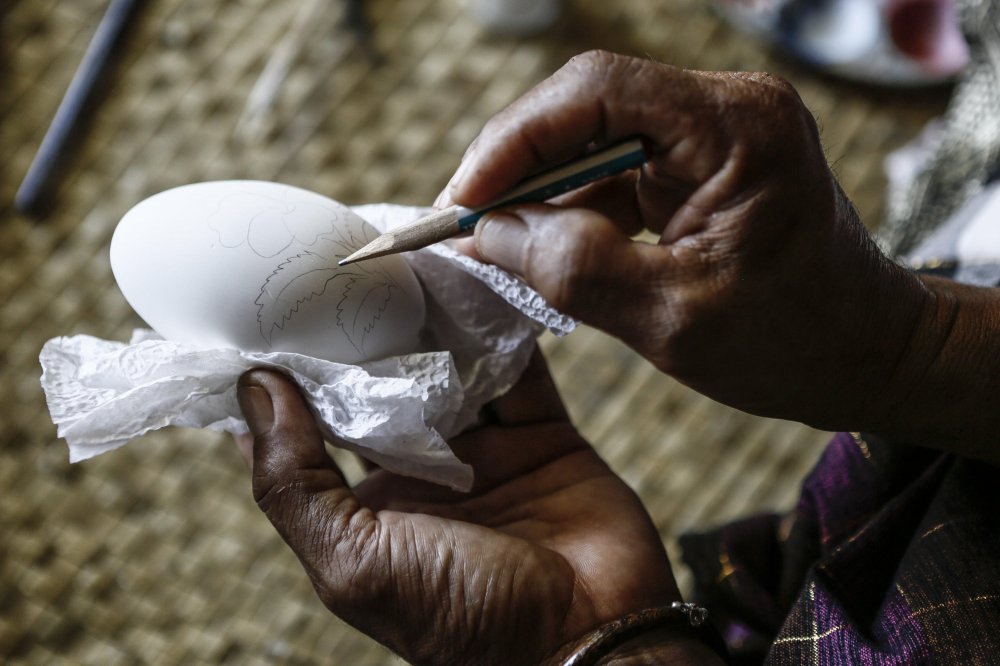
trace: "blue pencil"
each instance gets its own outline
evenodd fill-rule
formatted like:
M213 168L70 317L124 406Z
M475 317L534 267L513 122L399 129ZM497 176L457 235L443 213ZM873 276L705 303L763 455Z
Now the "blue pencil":
M381 235L340 262L341 266L359 261L423 248L473 228L484 214L497 209L522 203L536 203L545 201L598 180L640 167L647 159L641 139L630 139L601 149L529 178L500 198L484 206L474 209L456 206L437 212Z

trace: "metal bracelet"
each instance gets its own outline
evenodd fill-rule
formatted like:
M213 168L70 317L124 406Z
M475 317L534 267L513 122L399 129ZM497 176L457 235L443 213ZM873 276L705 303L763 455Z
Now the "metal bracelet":
M692 631L698 638L703 639L703 633L707 628L708 611L704 608L692 603L676 601L666 605L637 611L605 624L560 649L557 653L544 662L546 664L566 666L589 666L597 663L599 659L607 655L616 647L647 631L666 626L675 626ZM716 649L715 641L708 640L709 646Z

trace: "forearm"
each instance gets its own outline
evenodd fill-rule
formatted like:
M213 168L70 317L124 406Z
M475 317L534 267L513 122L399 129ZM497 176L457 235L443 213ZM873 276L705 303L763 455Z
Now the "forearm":
M1000 290L963 285L946 279L921 275L920 280L927 291L920 316L903 346L898 363L883 395L872 399L873 410L860 426L874 433L949 451L996 464L1000 463Z

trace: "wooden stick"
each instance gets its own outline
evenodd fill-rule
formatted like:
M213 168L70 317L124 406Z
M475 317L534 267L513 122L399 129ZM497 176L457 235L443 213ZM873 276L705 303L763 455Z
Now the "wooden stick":
M237 131L246 138L258 138L262 133L271 110L277 99L279 90L296 60L308 42L308 37L323 9L329 10L329 3L325 0L303 0L292 19L287 30L275 48L248 96L246 107L237 122Z
M28 214L41 214L47 201L75 130L79 125L84 111L111 59L115 46L123 34L133 10L139 5L138 0L111 0L109 5L95 32L32 162L15 196L15 205L22 212Z

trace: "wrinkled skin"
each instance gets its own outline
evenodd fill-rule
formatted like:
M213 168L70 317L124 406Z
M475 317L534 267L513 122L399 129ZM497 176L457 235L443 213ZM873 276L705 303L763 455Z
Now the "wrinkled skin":
M521 275L557 308L622 339L660 369L710 397L752 413L794 420L830 430L863 430L1000 464L1000 346L992 343L1000 329L1000 292L911 273L888 259L871 240L826 163L813 119L791 86L765 74L692 72L599 51L579 56L490 121L470 148L438 204L482 205L528 174L599 144L639 134L651 158L643 168L563 197L552 205L520 206L485 219L461 249ZM652 243L631 240L643 228L659 237Z
M467 495L376 469L354 489L349 488L325 451L322 438L294 384L276 372L254 371L241 380L240 399L256 437L239 441L253 469L253 494L262 510L298 556L325 605L337 615L415 663L534 664L580 634L630 612L680 599L660 537L634 493L614 475L572 427L539 354L518 385L492 405L493 423L476 428L451 442L456 454L475 468L475 488ZM677 637L672 655L714 657L689 639Z
M521 275L556 308L619 337L662 370L710 397L753 413L799 420L821 427L864 426L870 419L868 397L894 390L892 372L904 350L897 342L909 335L921 313L927 291L916 278L889 262L871 241L828 168L813 119L791 86L766 74L692 72L597 51L573 58L564 68L491 120L471 147L439 204L480 205L531 172L583 151L588 145L641 135L651 158L642 169L562 197L557 206L525 205L487 219L463 250ZM630 237L645 228L658 236L658 243L635 242Z
M490 216L479 224L474 238L458 242L463 251L519 274L557 308L620 338L662 370L715 399L745 410L833 429L866 430L997 462L1000 436L1000 292L916 276L889 261L869 238L825 162L814 121L790 86L767 75L693 72L597 51L579 56L486 124L438 204L482 205L524 177L602 143L642 135L651 158L642 169L582 189L547 205L519 206ZM254 493L261 507L301 560L323 601L334 613L416 663L532 663L579 635L629 611L670 602L678 596L659 538L632 492L612 474L568 423L547 375L537 362L515 391L494 403L497 420L454 440L456 454L474 466L478 482L469 496L375 471L356 489L349 489L327 456L308 409L286 378L259 370L241 379L240 399L256 439L241 444L253 462ZM714 659L697 642L670 633L643 653L655 663L705 663ZM641 229L654 233L654 242L632 240Z

